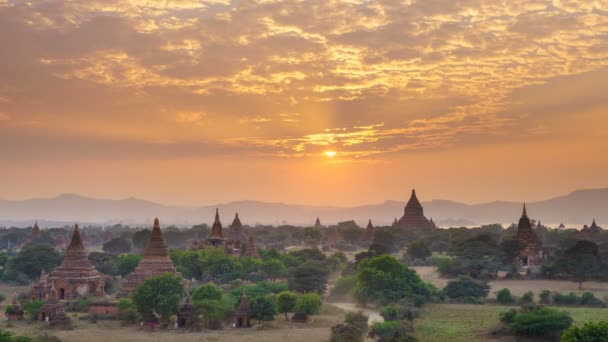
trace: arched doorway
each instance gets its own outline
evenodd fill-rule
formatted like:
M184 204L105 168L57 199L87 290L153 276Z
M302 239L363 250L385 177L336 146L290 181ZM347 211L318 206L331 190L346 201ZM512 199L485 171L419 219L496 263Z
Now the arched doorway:
M60 288L60 299L65 299L65 290L64 288Z
M40 321L45 321L46 319L46 313L44 312L42 312L40 316Z

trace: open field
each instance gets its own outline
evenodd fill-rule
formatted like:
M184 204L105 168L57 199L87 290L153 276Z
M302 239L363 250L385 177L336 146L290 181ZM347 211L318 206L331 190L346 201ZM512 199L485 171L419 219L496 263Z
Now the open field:
M492 332L498 330L500 326L499 317L500 313L508 310L513 307L486 305L444 304L429 304L424 307L420 318L415 321L415 335L422 341L464 341L515 341L515 338L508 336L493 336ZM574 319L575 324L590 321L608 320L608 309L588 308L559 308L570 313ZM522 341L521 337L518 341Z
M573 292L580 294L587 291L592 292L599 298L603 300L608 294L608 282L603 282L589 281L584 283L582 291L578 290L578 283L562 280L546 280L542 279L528 280L518 280L507 279L503 280L495 280L488 283L491 286L490 297L495 297L495 292L503 288L508 288L515 296L520 296L526 292L532 290L537 295L543 290L555 291L565 293ZM419 267L413 267L424 280L433 284L440 289L444 287L450 279L445 278L441 278L435 267L429 266L421 266Z

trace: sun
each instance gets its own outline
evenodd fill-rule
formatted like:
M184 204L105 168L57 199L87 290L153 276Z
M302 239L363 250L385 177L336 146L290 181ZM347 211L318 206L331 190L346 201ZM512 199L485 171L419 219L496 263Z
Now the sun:
M337 152L335 151L326 151L324 152L327 157L332 158L336 156Z

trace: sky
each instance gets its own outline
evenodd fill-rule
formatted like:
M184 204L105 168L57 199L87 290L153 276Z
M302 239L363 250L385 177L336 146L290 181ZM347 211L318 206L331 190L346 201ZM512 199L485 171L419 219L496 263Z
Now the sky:
M71 193L108 198L138 197L163 203L198 205L248 199L290 203L346 206L407 199L413 187L421 200L449 199L472 203L498 200L537 201L579 189L608 187L608 0L549 1L545 0L407 0L403 1L331 0L250 0L246 1L140 0L34 1L0 0L0 199L21 199Z

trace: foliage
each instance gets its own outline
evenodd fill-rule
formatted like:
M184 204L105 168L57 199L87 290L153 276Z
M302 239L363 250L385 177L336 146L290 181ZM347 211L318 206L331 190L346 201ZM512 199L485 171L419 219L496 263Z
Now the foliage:
M463 298L468 297L479 298L483 298L487 296L490 289L490 287L487 283L468 277L464 276L460 276L457 280L450 281L447 285L442 291L443 295L453 299L456 298Z
M207 283L197 288L193 291L192 298L193 301L213 300L217 300L217 301L221 300L222 296L222 292L215 284L211 283Z
M163 320L168 321L169 317L178 312L184 289L180 276L167 273L157 277L146 279L134 292L132 298L133 302L136 306L139 313L145 318L154 312L159 314Z
M193 299L194 314L195 318L202 316L205 328L217 330L222 328L222 321L228 317L232 317L234 313L234 306L231 300L224 297L220 294L220 298L213 296L209 296L206 298Z
M297 302L299 298L298 294L290 291L283 291L277 295L276 299L278 312L282 312L285 316L285 321L289 318L287 316L289 312L294 312Z
M417 318L420 314L420 310L414 306L408 305L391 305L382 307L380 313L385 321L396 321L405 320L412 321Z
M331 329L330 342L364 342L364 333L361 329L354 325L345 323L334 325Z
M421 304L429 300L436 290L430 285L422 281L415 271L409 268L391 256L387 255L382 255L361 261L357 275L357 287L355 290L355 294L358 300L363 303L370 301L385 304L398 301L402 299L407 299L417 304Z
M117 306L117 308L120 310L132 309L136 309L136 307L134 303L130 300L126 298L122 298L118 301Z
M521 303L524 304L532 304L534 301L534 293L531 291L526 291L528 292L524 293L520 300Z
M32 339L28 337L24 336L17 336L12 333L12 332L1 329L0 330L0 342L32 342Z
M369 329L368 325L369 317L364 314L362 313L364 312L350 312L345 315L345 320L343 321L347 324L350 324L355 326L365 333Z
M116 261L118 274L124 277L133 272L141 260L142 256L134 254L123 254L118 257Z
M388 321L386 322L381 322L373 324L370 331L370 335L372 338L376 338L381 342L410 342L417 341L413 335L413 327L411 323L407 321Z
M580 342L603 341L608 341L608 321L602 321L598 322L588 322L580 326L573 326L568 329L563 333L561 341L564 342Z
M0 293L0 302L3 302L6 298L4 294Z
M596 307L604 307L607 305L606 304L596 297L593 293L589 292L584 292L581 296L580 301L581 305L585 306Z
M347 296L352 293L355 288L357 283L357 279L356 275L350 275L338 279L335 283L331 291L331 297L342 297Z
M508 288L503 288L496 293L496 299L498 303L502 305L506 305L511 304L515 302L515 299Z
M27 313L31 320L36 320L38 316L38 312L41 306L42 307L45 303L45 301L41 300L33 300L23 304L23 308L25 312L26 313Z
M292 270L288 281L289 289L294 291L303 293L306 292L316 292L320 294L325 292L329 274L329 270L324 263L317 261L306 261Z
M300 295L296 302L295 307L293 311L299 314L310 315L314 315L319 313L322 303L321 297L316 293L307 293Z
M254 269L247 269L246 273L244 267L239 257L226 254L223 249L204 249L193 251L171 250L171 258L179 272L183 274L185 278L192 278L204 281L212 281L222 283L230 282L239 279L248 279L250 274L259 270L259 262ZM248 260L247 262L248 266L254 265Z
M17 255L9 260L7 264L7 269L5 273L5 279L11 281L19 280L19 274L23 274L30 280L37 280L43 270L48 272L53 270L62 262L62 256L52 247L44 245L28 245L21 250Z
M580 298L574 293L562 294L558 292L554 292L552 298L554 305L563 306L572 306L579 305L580 303Z
M596 244L592 242L584 240L580 240L573 246L569 248L561 255L556 258L552 264L543 268L543 273L550 275L565 275L574 281L579 282L579 289L582 289L582 284L588 279L599 276L602 266L598 248Z
M407 249L407 254L412 258L425 260L433 254L426 244L422 241L417 240L412 242L408 244Z
M503 255L503 263L508 264L513 263L520 254L525 247L525 246L521 241L517 239L512 238L510 239L505 239L500 245L500 249Z
M279 259L273 259L265 260L262 264L260 268L266 275L270 279L274 282L276 278L283 277L287 275L287 270L283 262Z
M230 291L232 297L235 298L235 302L239 297L240 299L244 289L246 292L249 299L268 295L277 294L288 290L287 285L282 283L277 283L273 284L267 281L263 281L255 284L239 286Z
M542 304L551 304L551 292L548 290L542 290L539 296L540 302Z
M103 244L102 249L104 252L112 254L117 255L125 253L129 253L131 250L131 243L127 239L122 237L118 237L111 240Z
M269 295L265 296L262 296L255 298L249 302L248 311L249 316L257 320L258 322L258 327L261 327L261 321L273 321L276 313L276 305L275 301L273 297Z
M531 336L558 336L573 323L570 315L566 312L540 306L524 306L518 310L513 309L500 315L501 321L507 325L511 330L517 334Z

